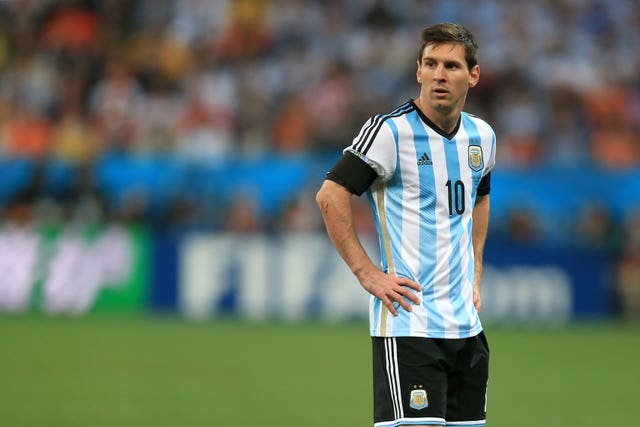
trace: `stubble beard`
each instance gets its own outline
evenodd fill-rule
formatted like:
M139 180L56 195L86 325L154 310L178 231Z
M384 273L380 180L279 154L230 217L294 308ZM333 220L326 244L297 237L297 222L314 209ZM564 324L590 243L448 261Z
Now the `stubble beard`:
M441 103L435 103L434 106L434 110L443 115L446 116L450 115L455 109L453 105L445 105Z
M442 100L434 99L431 104L433 109L444 116L450 116L454 114L459 114L465 101L466 97L464 95L461 99L455 100Z

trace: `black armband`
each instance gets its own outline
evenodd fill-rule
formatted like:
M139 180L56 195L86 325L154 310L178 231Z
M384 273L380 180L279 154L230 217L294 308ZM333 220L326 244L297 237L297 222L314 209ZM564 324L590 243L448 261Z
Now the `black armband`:
M351 152L347 151L336 163L333 167L327 174L326 179L333 181L343 186L353 194L361 196L377 178L377 173L370 165L356 155Z
M490 183L491 179L491 172L488 173L482 178L478 186L477 191L477 195L483 196L489 194L490 192L491 187Z

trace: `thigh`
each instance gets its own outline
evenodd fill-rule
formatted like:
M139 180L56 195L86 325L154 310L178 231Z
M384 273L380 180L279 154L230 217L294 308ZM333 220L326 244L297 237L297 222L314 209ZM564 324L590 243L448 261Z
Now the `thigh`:
M485 335L482 333L475 337L468 338L466 344L459 353L448 380L449 385L447 396L447 422L453 422L474 423L469 425L483 425L486 417L486 403L489 360L489 348Z
M373 355L374 419L376 425L401 425L405 423L425 425L444 425L446 417L447 379L445 368L447 364L445 357L438 344L433 339L413 337L372 337Z

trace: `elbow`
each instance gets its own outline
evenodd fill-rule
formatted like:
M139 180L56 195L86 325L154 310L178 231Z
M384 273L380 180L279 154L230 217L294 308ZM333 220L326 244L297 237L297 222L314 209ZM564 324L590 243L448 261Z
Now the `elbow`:
M325 212L329 204L329 198L326 189L323 185L317 193L315 198L317 206L318 206L321 212Z
M345 188L340 185L326 179L325 181L319 190L316 195L316 202L323 216L332 208L340 210L348 206L351 193Z

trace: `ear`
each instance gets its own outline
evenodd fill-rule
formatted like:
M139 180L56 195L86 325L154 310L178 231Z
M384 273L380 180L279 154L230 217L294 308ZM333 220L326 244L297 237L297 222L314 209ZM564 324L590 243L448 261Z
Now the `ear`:
M472 88L477 85L480 75L480 69L479 65L476 65L470 70L469 75L470 75L469 80L469 87Z
M418 83L421 84L421 82L422 84L420 75L421 71L421 66L420 61L415 61L417 62L417 66L416 77Z

